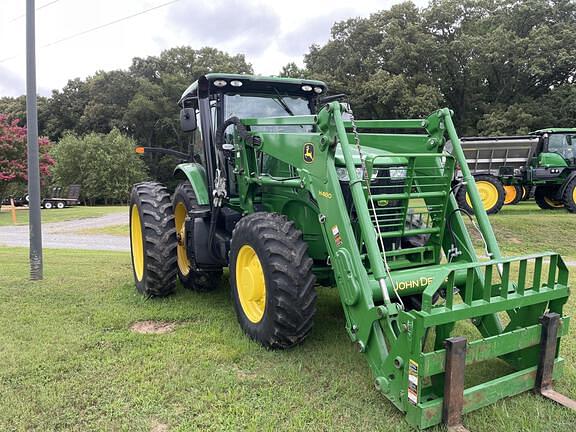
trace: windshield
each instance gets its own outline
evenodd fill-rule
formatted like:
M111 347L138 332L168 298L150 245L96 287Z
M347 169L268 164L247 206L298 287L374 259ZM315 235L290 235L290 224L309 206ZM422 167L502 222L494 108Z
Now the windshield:
M295 115L311 115L309 104L307 99L300 97L278 94L280 95L260 95L256 96L246 95L225 95L225 119L235 116L241 119L246 118L281 117ZM309 132L311 127L307 126L302 127L296 126L277 126L273 127L253 127L252 130L260 130L268 132Z
M571 159L575 157L576 153L573 148L573 147L576 142L576 135L570 134L565 134L558 133L549 135L548 146L548 151L560 154L566 159Z

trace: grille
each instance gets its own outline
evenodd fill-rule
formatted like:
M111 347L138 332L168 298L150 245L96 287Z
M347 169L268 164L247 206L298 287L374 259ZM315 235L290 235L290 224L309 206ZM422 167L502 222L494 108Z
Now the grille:
M420 262L428 258L434 259L435 249L432 244L440 245L439 238L443 232L447 202L449 196L454 167L454 161L451 156L434 154L395 155L407 159L408 164L400 166L378 167L378 156L371 161L378 171L376 177L371 180L368 201L369 210L374 227L380 231L387 257Z

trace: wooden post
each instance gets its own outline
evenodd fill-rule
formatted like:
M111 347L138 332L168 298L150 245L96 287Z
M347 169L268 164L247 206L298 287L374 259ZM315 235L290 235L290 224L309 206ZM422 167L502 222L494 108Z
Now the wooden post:
M10 198L11 206L12 223L15 225L17 221L16 214L16 207L13 198Z

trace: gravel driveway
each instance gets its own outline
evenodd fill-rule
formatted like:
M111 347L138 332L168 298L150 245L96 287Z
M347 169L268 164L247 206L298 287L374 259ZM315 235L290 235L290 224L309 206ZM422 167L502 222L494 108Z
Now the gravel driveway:
M43 248L102 250L119 251L130 251L129 236L125 237L101 234L83 234L78 232L88 229L124 224L128 222L128 213L114 213L106 216L43 224L42 228L43 236ZM23 226L0 226L0 246L28 247L28 225ZM576 261L564 261L569 267L576 267Z
M128 214L123 212L99 217L73 220L60 222L46 223L42 225L42 233L43 247L48 248L81 249L99 250L130 251L129 236L125 237L101 234L83 234L79 232L83 230L123 224L128 223ZM29 247L28 232L28 225L22 226L0 226L0 246Z

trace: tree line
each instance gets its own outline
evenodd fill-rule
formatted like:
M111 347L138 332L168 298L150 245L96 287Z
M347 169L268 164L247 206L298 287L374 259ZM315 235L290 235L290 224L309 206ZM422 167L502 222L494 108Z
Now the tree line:
M456 123L462 135L480 135L525 133L548 126L573 126L576 118L576 89L574 82L576 71L576 2L568 0L432 0L426 8L419 9L411 2L405 2L363 18L353 18L333 24L330 41L323 45L313 45L305 57L305 69L299 69L294 63L284 66L282 74L286 76L306 76L326 80L334 91L347 93L357 116L368 118L395 118L423 116L443 105L454 110Z
M87 202L124 202L132 184L148 177L170 183L175 162L170 156L146 155L142 164L141 157L134 153L134 146L165 147L187 152L190 137L180 131L176 103L184 90L200 75L212 71L235 73L253 73L252 66L247 63L243 55L230 55L213 48L193 49L189 47L177 47L146 58L134 58L128 70L99 71L83 80L78 78L69 80L62 90L53 90L51 97L38 97L39 134L47 138L54 162L50 169L51 183L62 185L81 184L81 198ZM26 121L25 96L0 98L0 112L8 122L24 128ZM14 194L26 187L23 180L11 186L10 192ZM0 159L3 159L2 142L6 139L0 132ZM22 160L25 167L25 152L21 152Z
M312 45L304 58L304 68L290 62L279 71L280 76L315 78L326 81L332 93L346 93L357 118L407 118L424 116L444 105L454 110L456 124L461 135L515 134L552 126L572 126L576 115L576 90L574 83L576 64L576 3L569 0L432 0L425 8L419 8L409 1L375 13L365 18L352 18L333 24L328 42L322 45ZM163 51L160 55L134 59L127 70L99 71L85 79L74 79L48 97L39 98L39 132L53 142L58 166L58 146L67 147L74 138L78 146L90 146L96 135L103 139L112 132L128 137L132 144L167 147L187 152L189 137L179 131L177 101L185 88L200 75L208 72L255 73L243 54L231 55L214 48L177 47ZM175 161L167 156L148 155L135 177L150 177L169 181ZM19 119L20 125L25 124L25 97L0 98L0 112L10 120ZM117 192L105 192L109 200ZM117 190L102 184L102 190ZM59 173L56 179L65 181Z

